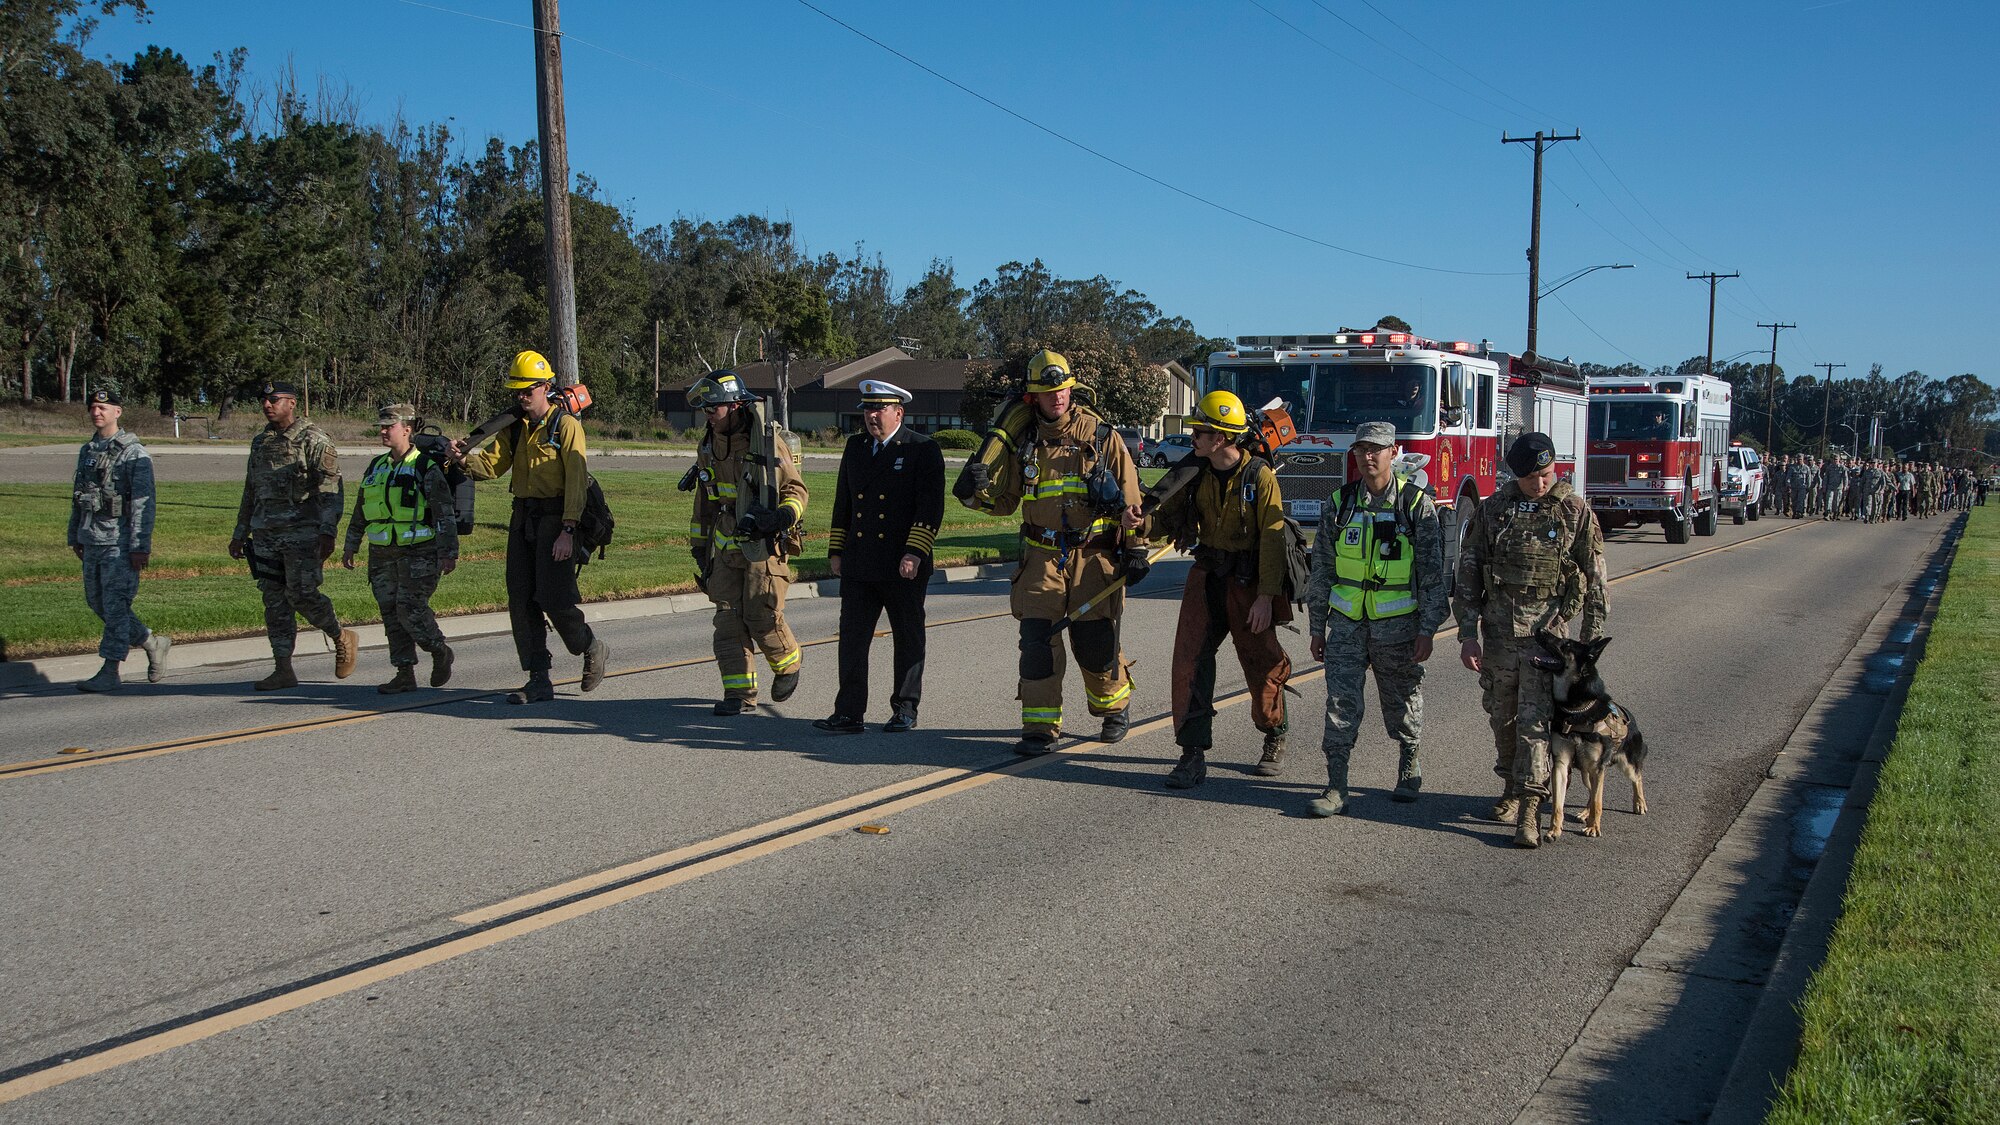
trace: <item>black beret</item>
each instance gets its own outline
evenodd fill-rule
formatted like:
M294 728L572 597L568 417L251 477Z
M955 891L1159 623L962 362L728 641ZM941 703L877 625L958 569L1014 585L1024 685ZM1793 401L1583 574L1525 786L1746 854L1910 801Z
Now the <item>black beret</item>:
M1525 433L1513 443L1506 454L1505 459L1509 467L1517 477L1525 477L1551 465L1554 460L1554 448L1552 440L1548 435L1540 432Z
M116 383L100 383L90 394L87 401L91 403L99 403L117 405L122 405L122 396Z
M264 384L261 389L260 397L268 397L278 395L289 395L295 398L298 396L297 388L293 383L285 381L272 381Z

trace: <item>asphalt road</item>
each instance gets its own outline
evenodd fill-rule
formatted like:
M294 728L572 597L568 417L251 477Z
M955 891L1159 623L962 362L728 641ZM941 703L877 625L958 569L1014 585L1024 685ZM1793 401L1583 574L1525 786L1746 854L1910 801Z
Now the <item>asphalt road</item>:
M750 717L717 719L703 614L607 624L616 675L598 693L522 710L489 694L519 681L505 637L466 641L447 702L376 717L385 654L369 650L353 680L332 682L329 655L304 658L309 684L275 699L246 691L262 667L203 668L97 700L56 688L0 702L0 771L77 745L98 750L236 730L241 737L48 772L0 773L0 949L0 1122L147 1121L1390 1121L1507 1122L1521 1109L1719 836L1870 617L1920 569L1942 526L1762 522L1673 548L1637 531L1613 536L1613 576L1737 543L1615 583L1606 677L1648 732L1650 816L1633 817L1623 781L1612 782L1605 835L1522 852L1477 815L1498 790L1476 684L1443 637L1427 689L1424 799L1389 803L1395 757L1372 712L1355 763L1357 814L1325 822L1302 815L1325 778L1316 750L1324 692L1296 635L1293 757L1283 777L1252 776L1258 739L1240 702L1222 712L1209 783L1184 794L1159 785L1176 755L1163 715L1180 566L1161 568L1126 614L1125 649L1139 660L1133 737L1028 762L1010 755L1014 633L1000 582L936 588L923 725L913 734L829 738L809 728L834 695L832 645L810 647L799 695ZM795 602L793 628L806 641L833 636L836 601ZM337 718L304 732L254 728Z

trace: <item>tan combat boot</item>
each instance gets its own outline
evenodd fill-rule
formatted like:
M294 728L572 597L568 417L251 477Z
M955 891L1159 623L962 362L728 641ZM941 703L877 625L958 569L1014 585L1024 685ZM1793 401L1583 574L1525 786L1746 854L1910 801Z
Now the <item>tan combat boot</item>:
M271 691L295 687L299 684L293 670L291 656L274 657L274 670L268 675L253 684L256 691Z
M1491 820L1504 824L1513 824L1518 817L1519 796L1513 785L1509 783L1505 788L1501 797L1491 809L1489 815Z
M1519 800L1519 812L1514 842L1516 846L1530 849L1539 847L1541 841L1539 820L1541 799L1538 795L1530 793L1522 796Z
M334 641L335 655L335 672L336 678L344 679L351 675L354 669L358 654L358 636L353 630L342 628Z

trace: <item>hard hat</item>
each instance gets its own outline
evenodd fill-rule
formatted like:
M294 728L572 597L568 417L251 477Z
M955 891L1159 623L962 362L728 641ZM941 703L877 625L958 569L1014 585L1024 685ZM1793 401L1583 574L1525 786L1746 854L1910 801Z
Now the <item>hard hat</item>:
M508 391L519 391L553 379L554 374L547 361L539 352L524 349L514 357L504 384Z
M716 405L754 401L758 397L750 391L736 372L726 369L712 372L689 387L687 391L687 401L692 409L703 410Z
M1076 385L1076 380L1069 361L1059 353L1045 348L1034 354L1029 361L1026 390L1031 393L1041 393L1066 389Z
M1190 429L1205 429L1232 435L1244 435L1249 429L1248 416L1239 397L1228 390L1214 390L1199 400L1194 411L1183 419L1183 424Z

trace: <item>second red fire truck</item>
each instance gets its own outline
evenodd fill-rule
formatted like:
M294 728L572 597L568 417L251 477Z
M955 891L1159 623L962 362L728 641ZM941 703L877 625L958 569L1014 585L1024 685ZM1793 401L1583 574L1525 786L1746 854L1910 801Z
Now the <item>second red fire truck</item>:
M1648 523L1660 523L1669 543L1686 543L1691 535L1715 535L1722 498L1731 431L1733 388L1726 380L1704 376L1606 378L1590 383L1590 438L1586 472L1589 500L1605 530Z

